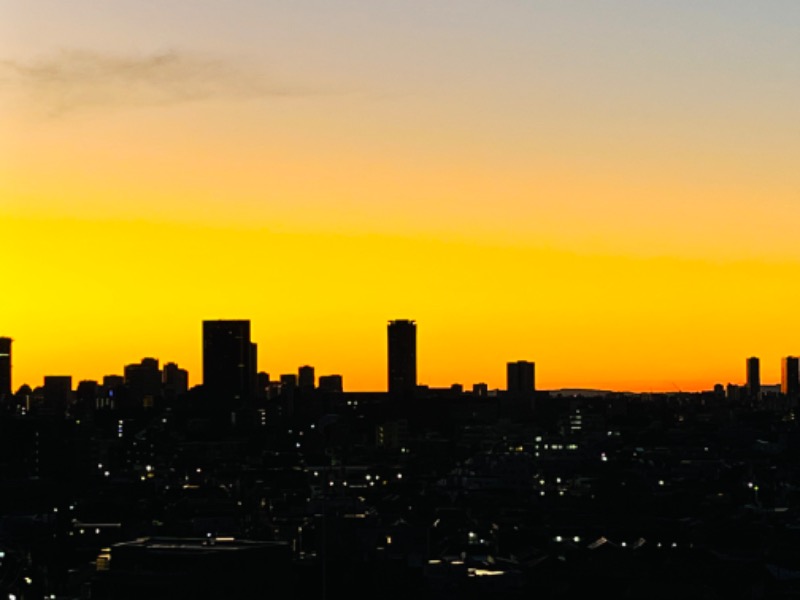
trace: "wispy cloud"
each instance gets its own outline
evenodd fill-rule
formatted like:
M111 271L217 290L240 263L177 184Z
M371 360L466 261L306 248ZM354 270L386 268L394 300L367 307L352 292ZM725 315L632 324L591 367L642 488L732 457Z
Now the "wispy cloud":
M87 50L64 50L54 55L31 61L0 60L0 89L23 93L53 116L80 110L104 107L109 108L164 105L203 100L218 97L241 98L271 96L304 95L309 92L276 83L252 67L218 59L212 59L176 51L136 56L113 55Z

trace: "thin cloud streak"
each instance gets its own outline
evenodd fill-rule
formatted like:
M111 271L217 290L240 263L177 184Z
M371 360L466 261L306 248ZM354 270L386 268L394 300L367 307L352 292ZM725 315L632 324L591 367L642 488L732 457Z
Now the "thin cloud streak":
M89 50L64 50L55 55L29 62L10 60L0 60L0 90L22 93L53 117L86 109L169 105L218 98L242 99L273 96L307 96L313 92L269 81L267 77L249 66L175 51L139 56L110 55Z

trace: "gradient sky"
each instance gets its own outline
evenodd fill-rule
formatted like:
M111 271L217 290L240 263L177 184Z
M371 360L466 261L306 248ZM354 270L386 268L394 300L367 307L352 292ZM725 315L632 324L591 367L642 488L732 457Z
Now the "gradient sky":
M0 296L0 334L14 337L14 386L40 384L45 373L97 379L147 355L181 364L200 383L202 319L249 318L259 347L259 367L275 377L312 363L319 374L342 373L347 390L380 390L386 387L386 321L395 318L417 319L420 382L436 386L482 381L503 388L506 361L524 359L537 362L537 388L590 387L636 390L708 389L716 382L743 382L745 357L761 356L764 382L778 382L780 357L800 353L800 5L797 1L341 0L114 0L0 0L0 234L4 283Z

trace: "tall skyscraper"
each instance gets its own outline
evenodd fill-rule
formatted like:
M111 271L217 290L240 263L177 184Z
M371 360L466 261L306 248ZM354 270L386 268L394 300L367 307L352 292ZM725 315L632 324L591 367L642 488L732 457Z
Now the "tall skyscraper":
M256 383L256 345L250 342L250 320L218 320L216 321L203 321L203 386L208 397L214 401L225 402L230 408L238 408L249 402L254 395Z
M12 339L7 337L0 337L0 398L11 395L12 391L11 368L11 349Z
M388 390L391 396L409 397L413 396L416 390L417 384L416 324L413 320L395 320L388 323Z
M784 395L791 397L797 397L800 393L800 359L797 357L789 356L782 359L782 368L781 391Z
M511 362L507 364L507 390L509 394L518 397L532 397L535 390L535 363L526 361Z
M759 399L761 395L760 370L760 362L758 357L751 357L746 360L746 386L749 397L753 399Z

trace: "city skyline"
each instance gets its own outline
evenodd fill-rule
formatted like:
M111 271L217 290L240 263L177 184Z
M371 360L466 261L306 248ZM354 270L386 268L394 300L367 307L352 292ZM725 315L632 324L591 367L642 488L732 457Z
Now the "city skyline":
M690 392L709 391L716 385L732 384L740 387L755 399L759 399L763 388L779 389L784 394L795 395L800 387L796 356L782 356L778 362L779 379L762 381L760 357L747 357L740 378L714 381L707 386L695 389L682 389L675 384L669 389L629 389L598 386L577 385L568 381L562 385L536 386L536 361L497 359L504 369L502 381L496 382L475 372L470 378L446 382L419 380L417 376L417 326L415 320L390 320L384 345L384 386L369 388L347 385L347 391L384 391L399 397L412 397L415 386L446 387L456 384L467 387L474 384L487 385L489 389L514 391L540 389L593 389L620 392ZM231 396L228 401L238 404L255 394L256 381L261 373L269 375L272 383L291 375L299 387L314 387L316 366L301 361L289 369L275 370L258 362L257 343L250 339L251 321L242 319L226 320L202 320L201 352L202 380L197 382L221 397ZM81 381L97 381L109 377L129 378L129 373L152 363L157 371L160 359L146 355L139 364L128 364L104 373L87 376L44 370L40 381L44 382L49 377L70 377L76 384ZM13 394L22 385L38 386L35 381L14 381L12 365L15 359L11 349L12 337L0 337L0 379L11 385ZM322 369L322 378L337 378L339 387L347 372ZM175 371L179 366L172 357L166 357L165 366ZM191 373L190 369L185 371L184 377Z
M90 378L153 353L201 373L195 324L211 315L243 315L254 321L262 365L278 373L308 362L324 372L345 372L350 389L384 388L380 323L393 315L411 315L421 324L418 380L440 385L476 379L502 388L506 357L536 356L541 386L663 391L705 389L717 382L742 381L741 358L760 356L763 382L780 381L780 358L799 353L800 247L797 243L800 80L796 75L800 5L785 0L634 3L625 0L553 2L298 1L162 2L0 0L0 237L3 241L6 289L0 304L0 332L15 338L15 381L40 381L46 370Z

